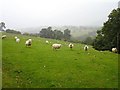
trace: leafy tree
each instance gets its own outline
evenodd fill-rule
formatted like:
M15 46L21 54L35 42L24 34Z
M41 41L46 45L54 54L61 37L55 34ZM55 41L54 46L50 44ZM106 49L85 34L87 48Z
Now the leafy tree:
M64 29L64 35L63 32L59 31L61 30L54 30L53 32L52 27L47 27L49 28L43 28L39 33L40 36L46 38L59 39L60 40L64 38L66 40L70 40L71 35L70 34L70 30L66 29L65 31Z
M93 41L94 40L90 37L88 37L83 41L84 43L85 44L92 45Z
M41 33L39 33L41 37L48 38L53 38L54 35L53 34L52 27L47 27L49 28L44 28L39 32Z
M118 49L118 53L120 53L120 46L119 48L120 44L120 8L116 9L115 11L115 9L109 14L108 19L104 24L104 25L101 30L97 31L97 35L98 34L94 42L94 48L100 50L110 50L114 47L116 47Z
M41 37L43 37L47 38L47 30L48 29L44 28L39 32L41 33L39 33Z
M69 41L71 37L70 30L69 29L65 29L64 32L64 39L68 41L68 39Z
M2 29L7 27L5 27L5 23L3 22L2 22L0 24L0 31L4 31L4 29Z
M63 37L63 32L56 30L54 30L53 32L52 27L47 27L49 28L44 28L39 32L41 33L39 33L41 37L48 38L57 39L61 40Z
M63 32L62 32L58 30L54 30L54 37L55 39L59 39L59 40L63 39Z

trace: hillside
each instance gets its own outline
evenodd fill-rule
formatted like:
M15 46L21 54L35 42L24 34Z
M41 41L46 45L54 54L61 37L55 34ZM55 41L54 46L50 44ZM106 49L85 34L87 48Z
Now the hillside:
M86 53L83 49L84 45L82 44L75 44L74 42L74 47L71 51L68 47L69 42L60 41L58 40L48 39L37 37L18 35L5 33L3 33L7 35L7 38L3 39L2 42L2 68L3 72L2 77L3 75L2 82L3 88L117 88L118 86L118 54L117 54L107 51L102 52L94 50L91 45L90 47L89 45L89 49ZM61 49L55 51L51 48L52 43L56 43L61 43L62 45ZM32 47L27 48L26 46L25 48L25 42L28 38L32 38L33 42L32 43ZM14 37L14 36L18 36L21 40L20 43L16 43ZM46 44L45 41L48 40L51 44Z

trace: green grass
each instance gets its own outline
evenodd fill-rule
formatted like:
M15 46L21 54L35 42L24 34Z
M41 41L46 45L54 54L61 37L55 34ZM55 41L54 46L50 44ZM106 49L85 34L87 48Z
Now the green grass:
M0 39L0 90L2 87L2 39ZM2 33L0 31L0 37L2 37Z
M9 88L7 87L14 88L65 88L117 88L118 86L118 54L113 53L108 51L100 52L95 50L90 46L89 50L86 53L83 49L84 45L82 44L74 44L74 46L73 50L70 50L64 41L58 41L63 45L60 50L54 51L52 50L51 45L52 43L59 42L57 41L59 40L46 39L37 37L17 35L21 39L20 43L16 43L14 39L15 34L9 34L5 33L8 37L2 40L2 63L3 73L2 84L4 88ZM32 38L33 42L31 47L29 48L25 47L25 42L28 38ZM45 40L52 42L51 44L47 44L46 45Z

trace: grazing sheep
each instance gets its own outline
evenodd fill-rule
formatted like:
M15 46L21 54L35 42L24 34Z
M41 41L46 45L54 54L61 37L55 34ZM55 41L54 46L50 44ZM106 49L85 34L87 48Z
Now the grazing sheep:
M89 47L86 45L84 47L85 52L86 51L87 51Z
M2 39L6 38L6 35L4 35L3 34Z
M46 44L49 44L49 41L46 40Z
M32 42L32 39L28 39L25 43L26 46L31 46Z
M15 36L15 38L14 36L15 40L19 37Z
M28 39L31 43L32 43L32 39Z
M16 42L19 43L20 41L19 37L18 39L17 37Z
M112 48L112 52L117 53L117 48Z
M68 47L72 49L74 45L71 43L67 46L70 46Z
M54 44L53 43L52 48L56 50L56 49L60 49L61 48L61 44Z

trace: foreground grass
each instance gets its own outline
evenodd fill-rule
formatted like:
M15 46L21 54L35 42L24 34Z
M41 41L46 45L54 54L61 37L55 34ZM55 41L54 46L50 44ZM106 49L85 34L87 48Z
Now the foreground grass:
M75 44L75 47L71 51L66 44L68 44L68 42L60 41L49 39L49 41L53 43L49 44L46 44L45 41L46 39L41 38L37 37L30 37L31 38L33 39L33 43L31 48L26 48L25 46L25 42L29 37L30 36L24 36L20 35L17 37L20 37L21 41L20 43L16 43L14 39L15 34L7 34L7 38L5 38L2 42L2 50L3 48L2 57L3 78L2 80L4 89L5 88L9 87L13 88L17 88L21 87L28 88L56 88L54 87L61 88L117 88L118 86L118 55L107 51L103 52L101 52L94 50L90 45L90 48L88 52L83 51L83 46L85 45L79 44ZM54 51L52 50L51 45L51 44L57 42L62 43L63 46L62 46L60 50Z

